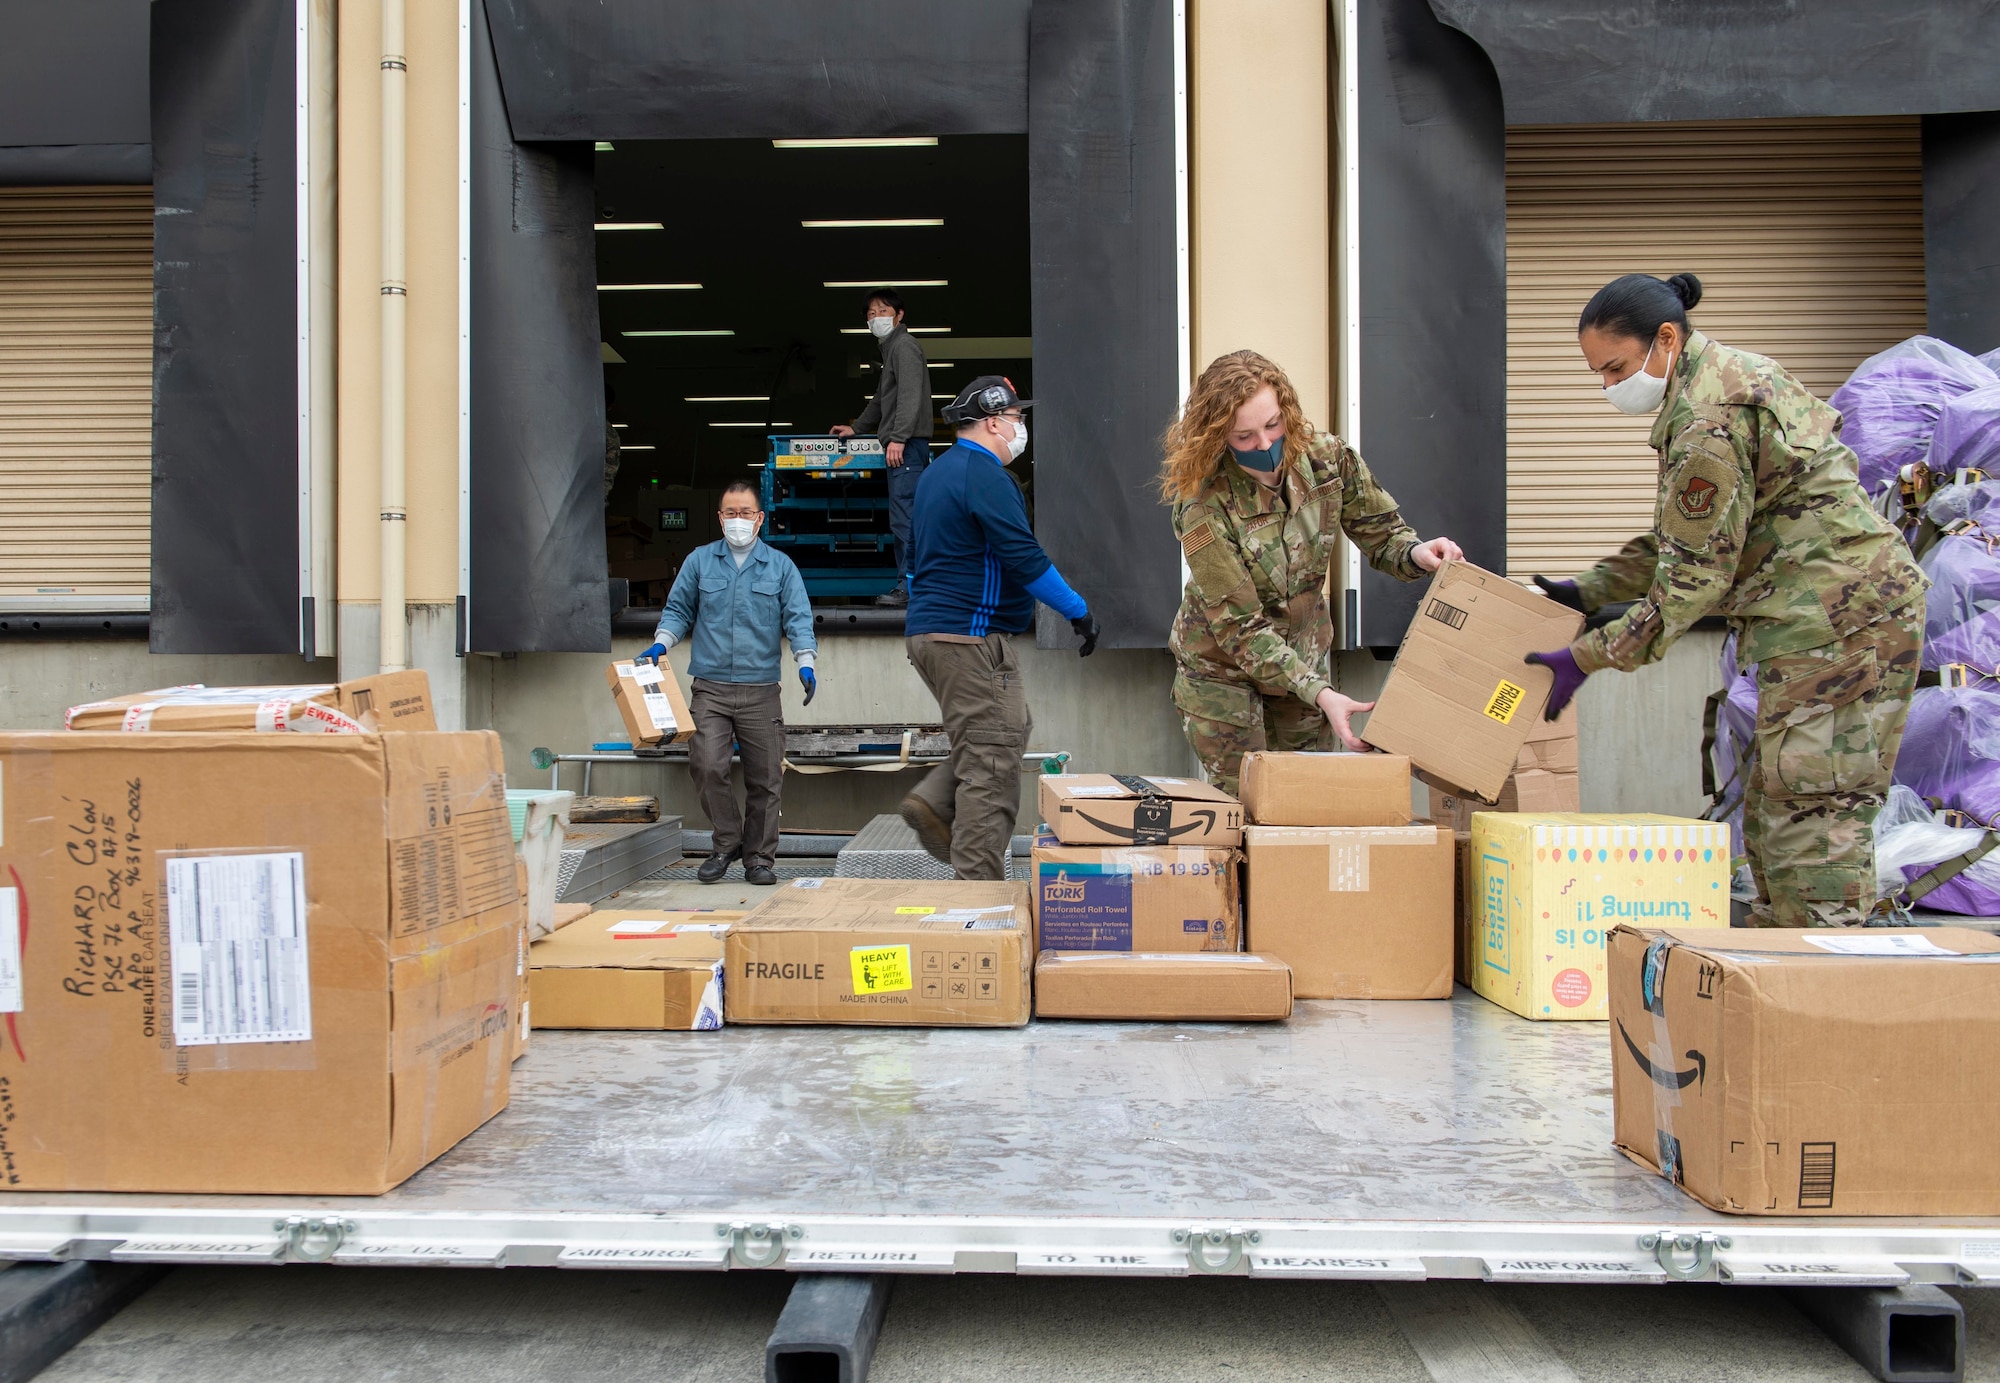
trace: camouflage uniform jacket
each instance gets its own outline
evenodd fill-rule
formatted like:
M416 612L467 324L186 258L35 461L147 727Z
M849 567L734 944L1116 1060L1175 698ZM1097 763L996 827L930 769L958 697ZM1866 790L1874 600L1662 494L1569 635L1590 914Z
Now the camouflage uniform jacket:
M1424 575L1409 556L1418 539L1391 498L1376 482L1360 456L1337 437L1320 432L1303 454L1288 454L1280 487L1267 489L1230 458L1198 498L1176 502L1172 518L1190 573L1169 646L1186 678L1255 686L1263 695L1295 695L1310 706L1330 683L1326 672L1334 634L1325 586L1338 535L1344 531L1377 569L1408 582Z
M1576 578L1586 609L1625 599L1639 602L1621 618L1579 637L1570 648L1583 671L1629 670L1657 659L1698 620L1709 613L1726 617L1739 634L1739 659L1745 663L1824 646L1881 620L1920 595L1928 584L1897 532L1871 509L1857 481L1857 458L1839 439L1841 416L1773 360L1722 345L1692 331L1649 439L1661 458L1654 528Z

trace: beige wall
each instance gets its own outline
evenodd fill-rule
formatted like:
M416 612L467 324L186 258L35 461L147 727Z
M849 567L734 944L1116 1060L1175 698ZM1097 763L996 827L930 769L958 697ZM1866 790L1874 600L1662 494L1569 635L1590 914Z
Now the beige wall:
M1196 374L1218 354L1252 348L1280 363L1294 381L1308 416L1322 427L1332 426L1331 209L1329 178L1328 40L1326 0L1191 0L1189 8L1193 367Z
M457 6L440 0L416 0L405 7L408 74L407 241L408 325L406 502L408 511L407 590L410 603L454 603L457 594L458 316L457 292L458 178ZM380 394L380 0L344 0L339 7L339 474L338 591L341 602L373 601L379 598Z

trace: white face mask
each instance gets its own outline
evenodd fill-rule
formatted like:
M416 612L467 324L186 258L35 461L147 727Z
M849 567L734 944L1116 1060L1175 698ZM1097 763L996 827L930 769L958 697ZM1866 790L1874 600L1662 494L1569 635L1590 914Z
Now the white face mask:
M895 329L895 321L893 316L871 316L868 320L868 327L871 334L877 339L884 339Z
M1663 401L1669 383L1666 376L1653 376L1646 372L1654 347L1649 346L1647 356L1640 369L1621 381L1604 387L1605 398L1618 410L1628 415L1642 415L1656 411Z
M1029 439L1028 427L1025 419L1013 420L1015 430L1008 443L1008 448L1010 460L1018 460L1026 451Z
M722 528L725 541L732 549L743 550L751 546L756 538L757 524L755 520L736 518L722 519Z

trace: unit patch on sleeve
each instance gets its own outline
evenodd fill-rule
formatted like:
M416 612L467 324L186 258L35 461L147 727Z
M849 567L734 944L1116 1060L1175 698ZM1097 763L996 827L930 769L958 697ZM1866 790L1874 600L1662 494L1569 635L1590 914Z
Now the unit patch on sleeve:
M1707 550L1720 523L1735 499L1743 478L1732 453L1726 457L1716 453L1725 447L1703 437L1668 472L1663 483L1664 491L1660 514L1661 535L1685 551L1698 552Z

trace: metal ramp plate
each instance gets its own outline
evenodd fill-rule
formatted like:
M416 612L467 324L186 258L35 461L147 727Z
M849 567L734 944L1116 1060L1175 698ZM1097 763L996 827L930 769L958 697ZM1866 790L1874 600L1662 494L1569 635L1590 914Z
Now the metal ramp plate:
M560 902L594 903L677 861L681 856L683 817L663 816L659 821L644 823L579 823L567 828L558 874L557 897Z
M834 877L886 879L950 879L953 873L948 865L936 860L921 848L914 832L895 814L877 815L837 853ZM1009 880L1027 880L1031 877L1029 836L1013 836L1006 875Z

